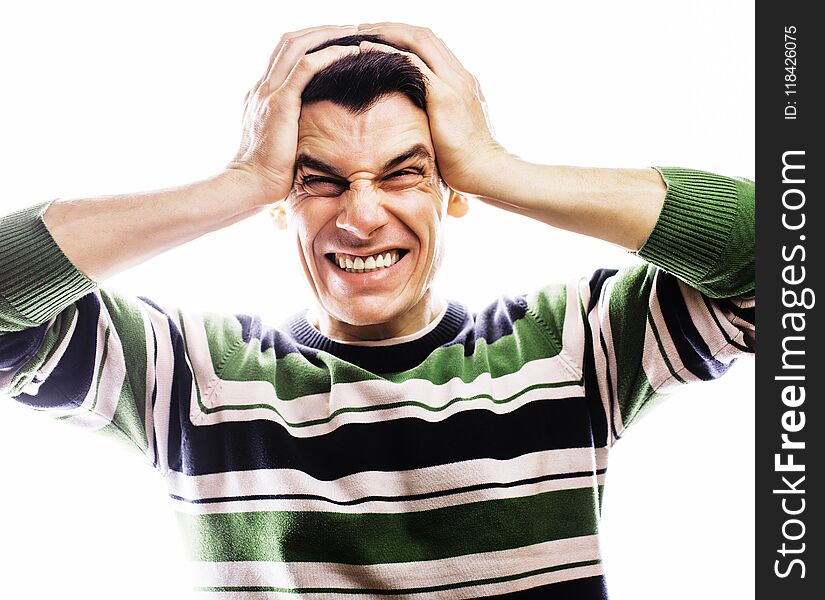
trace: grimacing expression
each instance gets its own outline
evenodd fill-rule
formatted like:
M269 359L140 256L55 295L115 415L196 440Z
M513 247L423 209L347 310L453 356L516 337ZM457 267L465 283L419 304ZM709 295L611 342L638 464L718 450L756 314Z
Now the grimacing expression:
M437 170L427 114L401 93L386 95L364 113L356 115L328 100L302 106L299 125L294 188L285 203L288 222L296 237L305 274L323 310L334 319L357 326L388 322L412 309L424 297L439 266L443 250L442 225L449 193Z

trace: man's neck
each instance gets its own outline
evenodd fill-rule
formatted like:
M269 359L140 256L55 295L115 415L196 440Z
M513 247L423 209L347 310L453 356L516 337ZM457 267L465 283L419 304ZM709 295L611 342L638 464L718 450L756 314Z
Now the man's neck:
M432 323L444 310L448 302L439 294L430 289L421 300L410 310L397 318L387 322L370 325L358 326L340 321L331 316L319 307L311 310L307 316L307 320L323 334L331 339L346 342L372 341L407 336L420 331Z

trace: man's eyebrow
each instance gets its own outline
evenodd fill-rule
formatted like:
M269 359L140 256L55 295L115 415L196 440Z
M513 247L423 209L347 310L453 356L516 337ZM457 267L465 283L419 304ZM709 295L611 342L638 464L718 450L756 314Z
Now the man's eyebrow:
M419 159L428 161L434 163L433 155L423 143L419 143L414 145L400 154L390 159L384 163L379 172L385 172L411 159ZM297 157L295 163L295 172L302 168L311 168L332 175L341 179L347 178L334 167L301 151Z
M385 172L413 158L434 162L434 158L428 149L424 144L418 143L411 147L407 150L395 157L387 161L382 167L380 172Z

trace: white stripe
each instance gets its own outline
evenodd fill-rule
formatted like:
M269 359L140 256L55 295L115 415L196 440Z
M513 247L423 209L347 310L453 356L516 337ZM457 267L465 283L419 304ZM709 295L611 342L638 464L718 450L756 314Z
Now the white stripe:
M645 349L642 359L642 367L646 378L651 387L658 392L667 392L673 387L677 387L683 384L673 376L660 350L649 320L646 320L645 343Z
M433 412L417 406L402 406L395 408L375 409L364 412L349 412L336 415L331 421L297 428L286 428L293 437L305 438L329 433L346 424L383 422L392 419L415 418L428 422L440 422L457 413L477 409L487 410L498 415L510 413L531 402L541 400L563 399L584 396L582 385L533 389L505 403L495 403L486 398L458 401L451 404L445 409ZM254 419L264 419L282 423L281 419L271 410L263 408L254 408L241 411L233 409L222 410L212 414L189 414L195 425L215 424L230 421L248 421ZM381 391L374 391L372 396L366 395L358 400L365 403L371 400L385 402L414 401L424 403L429 399L426 391L419 392L418 396L405 396L404 386L393 387L385 382L375 382L383 385L375 387ZM217 386L218 405L234 402L237 398L233 396L227 398L221 395L221 386L226 382L220 382ZM462 397L460 388L454 395ZM334 385L331 396L335 395L336 388ZM503 395L499 396L494 393L494 397L507 397ZM455 386L461 388L462 383Z
M367 588L404 589L459 584L464 582L506 577L546 568L600 559L598 536L591 535L546 542L513 549L483 553L477 553L443 559L367 565L313 562L293 562L287 563L256 561L218 562L189 562L197 586L269 586L283 588L308 588L331 587L349 589ZM459 597L463 589L449 590L451 598ZM471 592L478 593L479 587L471 587Z
M153 428L158 451L157 464L159 470L162 474L168 471L168 442L172 384L174 367L174 359L169 322L164 314L147 304L145 307L145 311L157 338L157 363L155 367L156 385L156 401L154 410L152 414Z
M343 503L372 495L393 497L424 494L446 489L474 486L491 482L507 482L550 475L580 472L592 472L606 468L608 456L607 448L574 448L570 449L549 450L527 454L508 460L499 460L490 458L476 459L401 471L368 471L351 474L331 481L319 480L300 470L287 468L234 471L204 475L187 475L177 472L169 472L167 481L170 493L190 499L271 494L273 490L286 490L295 493L323 496ZM332 505L324 502L325 510L329 510Z
M464 600L505 594L582 578L604 575L602 562L594 565L560 570L505 582L418 594L358 594L356 598L370 600L397 600L402 597L411 600ZM295 600L297 596L293 593L269 592L245 592L195 592L195 596L217 600ZM350 593L343 594L318 592L302 594L301 598L320 600L352 600L354 596Z
M591 331L591 339L594 362L594 370L600 396L608 425L607 431L608 435L608 446L612 446L616 440L613 430L614 426L619 436L623 429L622 417L617 402L617 398L612 390L608 387L607 374L607 360L601 343L602 327L605 322L609 328L609 313L605 313L605 287L607 283L602 286L600 295L594 307L587 315ZM607 350L611 351L610 339L606 337ZM586 306L590 301L589 292L586 298Z
M479 502L527 497L549 492L578 489L594 489L605 484L605 474L558 479L501 488L488 488L429 498L394 501L372 501L351 505L340 505L314 499L266 499L244 500L196 504L173 500L173 509L181 513L190 514L216 514L233 513L293 511L310 511L344 513L348 514L379 513L386 514L405 513L445 508ZM381 490L375 490L375 495L383 495ZM270 494L278 488L272 487Z
M722 362L729 363L731 358L742 355L742 351L733 346L729 346L727 340L709 312L708 307L704 301L700 292L677 279L681 293L685 299L693 322L715 357ZM734 342L745 345L743 329L750 330L752 326L730 312L724 311L715 299L709 298L709 303L712 311L727 336ZM750 299L749 304L753 306L754 302ZM722 349L721 353L713 348ZM735 303L735 299L730 300Z
M566 303L562 337L562 351L566 358L567 362L577 379L583 377L584 337L584 330L579 301L580 287L582 279L568 281L566 288Z
M650 304L650 313L652 317L661 342L668 359L670 362L674 371L683 379L687 382L701 381L701 378L695 375L686 368L680 357L663 315L660 304L661 300L655 290L661 271L657 271L656 276L653 283L654 289ZM661 352L655 338L645 339L646 348L649 340L652 346L651 351Z

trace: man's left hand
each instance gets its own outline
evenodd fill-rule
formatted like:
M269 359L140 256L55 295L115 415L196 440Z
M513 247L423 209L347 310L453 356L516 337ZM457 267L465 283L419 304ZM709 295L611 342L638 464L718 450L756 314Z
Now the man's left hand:
M477 79L467 71L440 38L427 28L398 23L384 23L359 24L358 33L376 34L413 52L405 52L386 45L363 41L360 48L404 54L427 78L427 109L432 140L439 169L444 180L452 190L469 195L482 195L484 179L497 171L493 165L508 153L493 137L485 100Z

